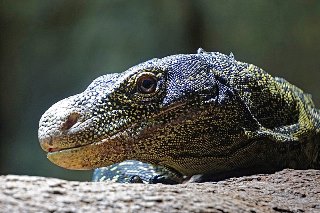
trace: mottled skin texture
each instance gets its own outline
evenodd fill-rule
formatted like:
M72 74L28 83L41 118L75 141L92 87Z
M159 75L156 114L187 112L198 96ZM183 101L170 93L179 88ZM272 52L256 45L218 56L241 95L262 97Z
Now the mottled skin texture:
M273 171L289 167L298 169L320 168L319 148L320 144L320 111L316 109L309 95L283 79L272 76L254 65L236 61L232 54L228 56L217 52L206 52L199 48L197 54L174 55L159 59L153 59L133 67L122 73L105 75L94 80L84 92L60 101L45 112L40 121L38 133L41 147L48 152L49 160L62 167L70 169L88 169L107 167L96 170L93 179L95 181L112 179L120 182L173 183L180 183L192 177L207 177L196 179L201 180L221 174L235 174L240 171L244 173Z

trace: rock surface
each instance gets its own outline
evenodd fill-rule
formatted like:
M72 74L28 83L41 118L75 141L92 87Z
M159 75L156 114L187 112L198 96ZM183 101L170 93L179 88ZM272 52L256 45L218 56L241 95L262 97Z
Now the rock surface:
M0 212L123 212L320 212L320 170L291 170L287 169L273 174L263 174L229 179L214 183L192 183L177 185L166 185L122 184L106 182L101 183L67 181L51 178L9 175L0 177Z

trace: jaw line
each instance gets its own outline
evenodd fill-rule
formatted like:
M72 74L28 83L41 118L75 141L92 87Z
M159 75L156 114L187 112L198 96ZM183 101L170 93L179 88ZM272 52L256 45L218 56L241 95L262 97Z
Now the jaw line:
M90 146L93 146L98 145L104 143L105 143L109 140L107 139L103 139L103 140L95 142L93 142L89 144L82 145L74 147L58 149L53 150L55 151L49 151L47 154L48 158L51 155L55 155L60 153L69 152L75 152L80 149Z
M87 170L96 168L106 166L125 160L126 157L128 157L128 147L122 141L115 139L105 139L98 142L93 143L78 147L65 149L58 151L51 152L47 154L47 158L53 163L59 166L67 169L78 170Z
M47 156L54 154L65 152L71 152L84 147L92 145L92 146L102 144L100 143L105 143L110 140L126 132L126 130L127 130L131 129L137 125L139 125L136 123L126 128L123 128L118 131L112 135L107 138L103 139L99 141L95 141L91 143L80 145L72 147L60 148L54 148L50 149L53 151L47 151ZM187 103L181 102L165 108L156 115L151 118L152 119L157 118L168 112L173 111L178 108L179 108ZM141 124L145 122L143 122L138 123Z
M80 146L67 148L53 151L47 153L47 158L53 163L59 166L67 169L78 170L87 170L102 167L108 166L112 164L133 158L130 154L131 151L130 144L135 141L128 139L130 140L123 140L121 136L127 132L126 130L132 129L139 124L135 123L129 127L122 129L113 135L99 141L94 142ZM187 103L177 103L171 107L165 108L158 114L151 118L157 118L165 113L178 109Z

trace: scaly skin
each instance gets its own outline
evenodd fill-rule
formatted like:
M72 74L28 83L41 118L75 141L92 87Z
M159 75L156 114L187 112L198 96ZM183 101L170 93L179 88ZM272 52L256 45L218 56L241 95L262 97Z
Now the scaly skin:
M122 73L105 75L94 80L84 92L59 101L47 110L40 120L38 135L41 147L47 152L49 160L62 167L70 169L90 169L115 165L102 169L96 170L93 180L117 179L122 171L134 180L125 182L159 182L153 180L162 175L166 182L180 183L194 175L213 176L234 171L248 171L252 172L273 171L288 167L297 169L320 168L319 146L320 142L320 111L316 109L309 95L283 79L272 76L254 65L236 61L232 54L228 56L217 52L206 52L199 48L198 54L174 55L159 59L153 59L133 67ZM144 167L154 175L143 177L137 161L145 162ZM127 160L136 160L129 163L115 164ZM126 170L124 165L132 165L134 161L134 166Z

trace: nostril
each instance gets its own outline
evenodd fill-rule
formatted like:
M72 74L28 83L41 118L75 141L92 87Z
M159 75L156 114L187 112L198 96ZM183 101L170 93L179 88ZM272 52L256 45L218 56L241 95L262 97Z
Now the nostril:
M67 130L71 128L73 125L74 127L75 122L76 124L80 116L80 114L76 113L71 113L68 117L66 121L62 124L62 130Z

